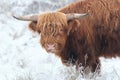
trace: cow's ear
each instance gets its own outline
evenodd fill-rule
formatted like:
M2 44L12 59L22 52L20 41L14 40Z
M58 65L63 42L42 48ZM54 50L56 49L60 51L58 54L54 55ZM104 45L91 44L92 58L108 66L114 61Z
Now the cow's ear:
M73 32L77 30L77 29L80 25L80 21L76 19L68 21L68 34L69 36L70 32Z
M37 25L37 21L32 21L31 23L30 21L29 27L32 31L40 33L40 29L38 29Z

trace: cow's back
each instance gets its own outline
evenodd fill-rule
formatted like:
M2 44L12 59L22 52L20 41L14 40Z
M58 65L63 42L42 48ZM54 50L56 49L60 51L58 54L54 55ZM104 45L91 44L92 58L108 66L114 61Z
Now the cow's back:
M86 13L86 11L89 15L86 18L78 20L80 21L80 25L76 32L70 34L73 34L70 36L76 37L78 37L74 39L78 39L78 41L83 38L84 39L86 39L89 45L87 46L92 45L90 46L94 47L95 51L101 55L102 54L103 56L106 52L107 55L114 55L114 53L120 54L120 0L108 0L110 1L104 0L82 0L84 1L80 1L73 3L72 4L61 9L58 11L65 13ZM78 43L76 40L76 44ZM74 42L73 45L75 44ZM80 45L81 47L81 44Z

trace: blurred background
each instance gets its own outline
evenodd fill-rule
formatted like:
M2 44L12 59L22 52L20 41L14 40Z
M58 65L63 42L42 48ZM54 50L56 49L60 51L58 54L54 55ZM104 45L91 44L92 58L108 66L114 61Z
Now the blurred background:
M10 15L14 13L20 15L43 13L49 11L54 11L64 6L73 2L77 1L79 0L1 0L0 3L0 80L120 80L120 59L118 58L114 59L107 59L101 58L102 64L102 70L101 75L97 75L97 74L93 76L91 74L87 76L83 76L78 72L76 71L74 66L69 67L63 66L60 60L60 59L52 54L48 54L41 46L39 43L40 35L39 35L36 33L33 34L33 32L29 30L27 26L28 26L29 22L24 21L20 21L15 19Z

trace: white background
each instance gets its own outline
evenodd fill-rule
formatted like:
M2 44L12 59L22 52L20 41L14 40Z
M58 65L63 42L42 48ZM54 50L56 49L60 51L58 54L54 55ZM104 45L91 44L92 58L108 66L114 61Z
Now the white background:
M116 58L108 59L101 58L102 69L101 70L101 75L99 76L94 76L96 77L90 79L91 76L83 77L82 78L81 74L76 72L74 67L66 67L61 63L60 59L52 54L49 54L43 49L39 43L40 35L39 35L36 33L32 34L34 33L27 28L29 22L27 22L19 21L15 19L10 15L13 13L21 15L38 13L42 13L48 11L54 11L59 8L71 2L76 1L74 0L28 0L1 0L0 3L0 80L120 80L120 58Z

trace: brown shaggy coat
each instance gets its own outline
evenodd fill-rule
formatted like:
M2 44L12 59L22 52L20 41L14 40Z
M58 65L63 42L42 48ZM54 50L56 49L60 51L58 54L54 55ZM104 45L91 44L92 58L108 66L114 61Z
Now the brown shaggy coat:
M98 58L101 56L107 57L111 57L120 56L120 0L84 0L86 1L78 2L74 3L70 5L59 10L60 12L67 13L83 13L88 12L89 14L89 16L83 19L79 20L80 22L80 26L77 30L70 34L66 42L67 42L66 45L65 49L61 55L62 60L69 60L69 58L73 58L73 64L74 62L74 61L78 60L78 63L82 63L83 66L88 65L92 66L93 68L93 72L96 67L96 63L100 62L99 61ZM87 62L88 63L84 64L85 62L84 56L86 55L86 53L88 57Z
M89 15L86 17L85 18L76 20L76 19L69 21L68 24L69 27L72 26L71 28L72 28L68 36L67 37L66 41L64 41L64 47L61 53L54 53L58 56L59 56L64 64L69 62L76 65L76 64L80 64L80 63L85 67L89 66L93 72L96 68L99 63L100 65L99 58L100 57L102 56L107 57L111 57L120 56L120 0L84 0L82 1L78 1L58 10L58 12L67 13L86 13L86 11ZM40 28L40 24L42 26L44 26L43 23L49 22L51 23L54 22L53 24L57 26L58 26L57 23L60 23L60 26L67 25L65 20L64 17L65 16L59 16L59 14L58 13L57 18L51 17L52 15L49 17L38 18L43 20L44 21L39 23L37 25L40 30L38 29L37 29L38 31L42 30L41 33L45 29L45 27ZM38 22L33 22L30 24L30 27L34 30L35 30L35 26L34 28L32 27L31 26L36 25L36 23ZM41 41L41 43L44 47L44 43L45 39L42 39L45 37L44 34ZM62 39L62 38L60 38L59 38L58 42ZM52 32L49 31L45 33L50 33ZM45 20L47 22L44 22ZM48 26L49 23L47 23ZM49 39L50 41L52 40L50 39ZM46 26L46 30L47 28ZM42 37L42 33L41 34ZM63 40L64 38L63 36ZM50 34L47 34L48 35Z

